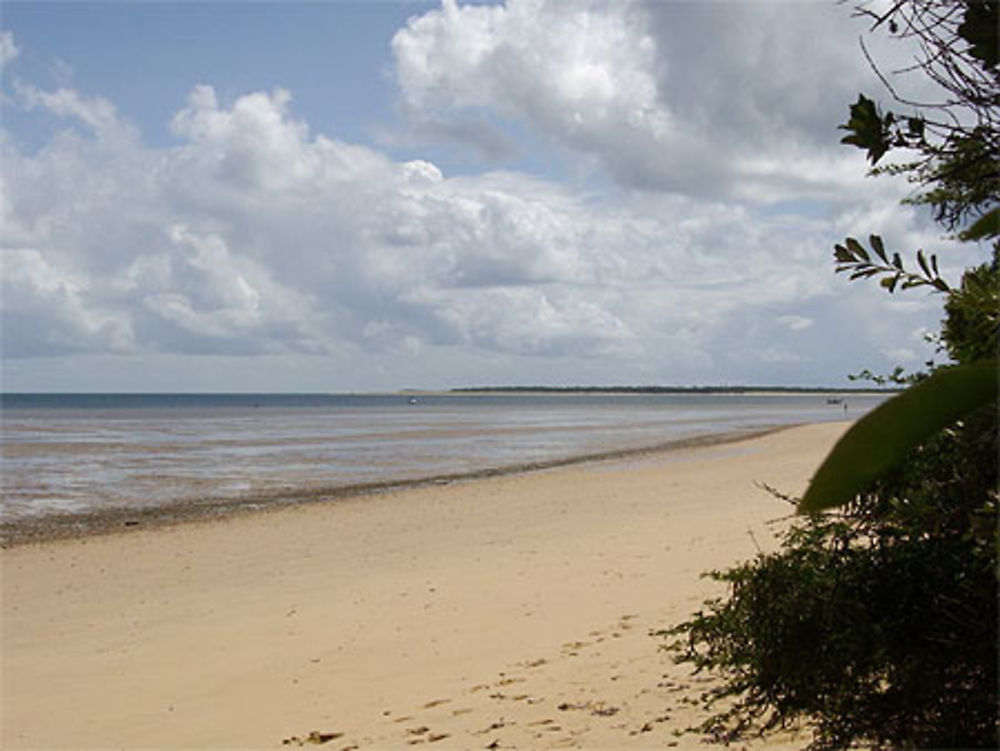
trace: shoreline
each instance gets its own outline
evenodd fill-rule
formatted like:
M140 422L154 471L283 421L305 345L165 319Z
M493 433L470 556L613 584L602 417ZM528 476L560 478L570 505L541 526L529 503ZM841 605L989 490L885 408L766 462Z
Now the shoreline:
M55 513L25 517L12 522L0 522L0 550L58 540L126 533L140 529L151 529L195 523L222 521L244 514L265 513L274 509L304 505L335 503L343 500L455 483L472 482L489 478L524 474L599 462L623 460L689 449L734 443L797 427L795 423L770 427L701 434L670 440L647 446L612 450L468 471L363 483L284 490L280 493L252 494L234 498L189 498L172 501L155 506L134 508L122 507L99 508L81 512Z
M688 729L705 718L697 699L713 682L674 663L651 633L684 621L723 586L701 576L776 548L790 507L760 488L762 483L797 495L849 422L808 424L739 441L448 484L388 491L374 499L277 507L266 513L236 515L216 524L182 524L19 546L2 552L3 691L0 743L4 748L280 748L321 746L339 751L431 746L437 749L506 748L699 748L703 739ZM808 740L784 733L746 748L790 751Z
M625 396L720 396L744 397L835 396L839 397L856 396L891 396L902 392L902 388L825 387L750 387L587 387L573 388L551 387L490 387L456 388L445 391L422 391L417 389L403 390L396 392L406 396L522 396Z

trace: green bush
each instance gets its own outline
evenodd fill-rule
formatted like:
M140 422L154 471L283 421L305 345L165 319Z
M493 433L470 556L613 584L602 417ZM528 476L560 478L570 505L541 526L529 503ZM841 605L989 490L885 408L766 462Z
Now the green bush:
M725 682L702 697L714 715L699 728L718 741L729 742L802 720L814 729L812 749L844 749L860 742L872 748L998 748L997 551L997 405L986 405L913 450L906 460L835 514L801 516L786 533L779 551L711 576L729 586L728 596L710 601L693 618L670 631L678 660L722 674ZM984 319L997 313L980 305L981 297L955 293L949 299L943 339L950 352L970 357L997 352L996 323L984 330ZM964 282L974 278L982 289L1000 290L997 256L991 264L967 272Z

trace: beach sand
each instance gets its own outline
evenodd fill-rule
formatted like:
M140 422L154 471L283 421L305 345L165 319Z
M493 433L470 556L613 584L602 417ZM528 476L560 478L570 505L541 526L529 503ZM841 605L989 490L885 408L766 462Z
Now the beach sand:
M703 747L699 736L683 730L702 715L693 704L708 680L673 662L650 632L682 621L720 588L699 574L735 563L776 545L772 520L787 516L791 508L755 485L761 482L797 494L847 424L829 423L786 429L752 440L247 514L227 519L14 547L2 554L2 748L277 748L322 741L320 748L552 748ZM805 744L789 736L770 741L767 748L795 748Z

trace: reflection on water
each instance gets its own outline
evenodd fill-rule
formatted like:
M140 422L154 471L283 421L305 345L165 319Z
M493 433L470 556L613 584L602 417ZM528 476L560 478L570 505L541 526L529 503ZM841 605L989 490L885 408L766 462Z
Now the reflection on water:
M412 479L522 465L610 451L635 449L693 436L795 423L855 418L884 399L880 396L849 396L849 410L827 404L822 395L520 395L423 395L416 405L399 396L279 397L183 397L155 396L99 397L49 396L40 400L5 396L2 414L2 514L6 520L110 506L137 508L188 499L260 498L280 501L282 494L390 480Z

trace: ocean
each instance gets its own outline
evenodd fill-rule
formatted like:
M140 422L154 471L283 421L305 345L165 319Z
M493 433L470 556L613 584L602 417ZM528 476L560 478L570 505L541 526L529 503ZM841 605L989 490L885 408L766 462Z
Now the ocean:
M57 520L63 524L109 513L126 524L132 515L182 508L210 513L240 507L317 500L375 488L539 467L601 455L639 451L677 442L800 423L858 418L886 398L876 394L838 394L847 404L829 404L824 394L698 394L449 393L437 394L287 395L261 394L7 394L0 397L0 449L2 453L0 520L7 531Z

